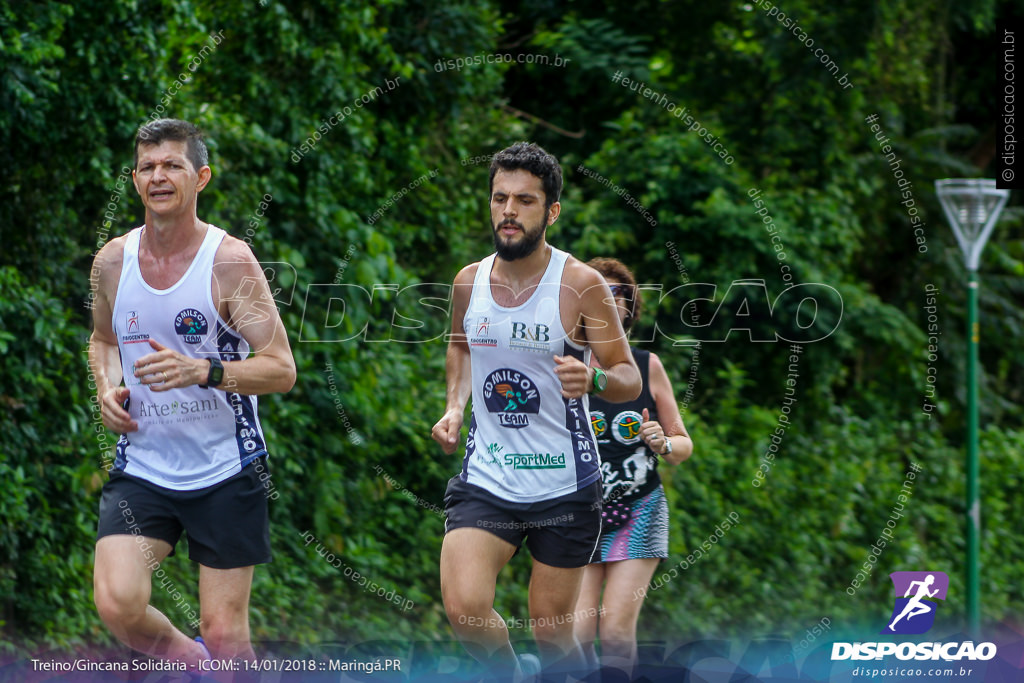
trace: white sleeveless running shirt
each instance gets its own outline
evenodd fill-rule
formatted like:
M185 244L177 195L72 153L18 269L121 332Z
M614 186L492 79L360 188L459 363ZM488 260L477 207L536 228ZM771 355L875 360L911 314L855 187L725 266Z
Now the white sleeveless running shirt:
M561 384L554 372L554 355L571 356L589 365L590 348L573 343L561 326L559 298L563 270L568 254L552 247L550 262L536 290L524 304L511 308L499 306L492 297L490 275L495 255L483 259L478 268L463 325L471 353L472 383L472 413L461 479L508 501L526 503L541 501L576 492L597 480L600 475L598 456L588 413L588 397L567 400L561 396Z
M229 478L259 456L266 455L265 441L257 415L257 397L194 385L155 393L132 374L135 361L155 350L148 343L149 338L191 357L208 358L217 355L224 361L242 360L249 355L248 343L222 320L212 300L213 259L226 232L210 224L201 247L183 277L166 290L155 289L146 283L141 275L138 258L140 238L145 226L130 231L125 244L122 271L113 308L113 327L118 342L125 384L130 390L127 409L140 428L136 431L120 435L113 468L169 489L192 490L208 487Z

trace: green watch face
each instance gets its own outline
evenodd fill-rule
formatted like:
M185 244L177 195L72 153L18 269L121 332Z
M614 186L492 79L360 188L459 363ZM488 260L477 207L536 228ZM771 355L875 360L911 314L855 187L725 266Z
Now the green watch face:
M596 393L600 393L606 389L608 382L607 374L602 370L595 368L593 382Z
M207 384L210 386L216 386L222 383L224 371L223 365L218 361L211 361L211 365Z

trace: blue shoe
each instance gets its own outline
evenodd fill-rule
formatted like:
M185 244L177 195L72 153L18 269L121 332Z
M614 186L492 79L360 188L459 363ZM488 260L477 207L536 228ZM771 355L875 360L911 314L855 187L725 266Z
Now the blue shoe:
M522 677L521 681L528 681L535 680L539 675L541 671L541 663L538 657L532 654L524 654L516 656L522 673Z
M190 670L186 672L189 679L195 683L199 683L204 680L211 680L208 678L204 678L203 673L197 669L195 670ZM196 636L195 641L202 647L207 659L212 659L212 655L206 646L204 641L201 636Z

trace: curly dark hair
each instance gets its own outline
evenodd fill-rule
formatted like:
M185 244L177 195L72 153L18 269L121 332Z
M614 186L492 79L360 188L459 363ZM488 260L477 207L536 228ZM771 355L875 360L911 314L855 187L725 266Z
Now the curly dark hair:
M639 317L642 310L642 302L639 295L635 278L630 269L617 259L600 257L592 259L585 264L597 270L606 280L612 280L625 285L626 290L623 295L628 309L628 313L623 323L624 331L628 333Z
M186 155L196 171L208 164L208 151L200 129L192 123L177 119L161 118L144 123L138 130L135 138L134 166L138 167L138 151L140 145L159 145L166 141L186 142Z
M521 169L525 170L541 179L545 197L545 213L559 200L562 187L562 170L557 159L535 143L518 142L494 155L489 170L489 191L493 193L493 180L498 169L510 171Z

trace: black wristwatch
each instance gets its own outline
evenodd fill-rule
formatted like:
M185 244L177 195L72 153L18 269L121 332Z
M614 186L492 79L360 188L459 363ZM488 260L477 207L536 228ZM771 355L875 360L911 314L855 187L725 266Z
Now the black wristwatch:
M608 380L607 374L602 370L595 367L594 369L593 384L593 389L596 394L603 392L607 388Z
M222 363L219 358L209 357L210 367L206 383L198 385L203 388L215 387L221 384L223 380L224 368Z

